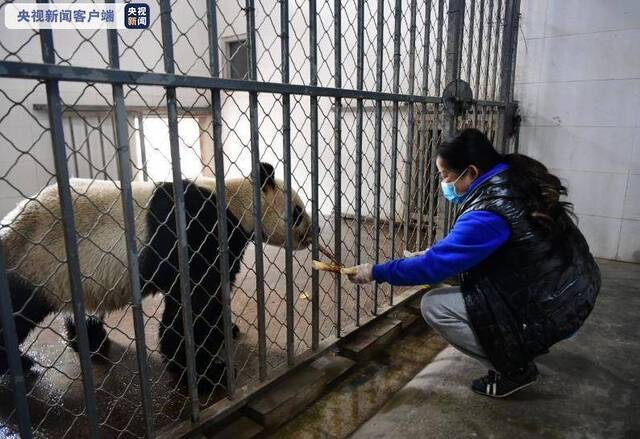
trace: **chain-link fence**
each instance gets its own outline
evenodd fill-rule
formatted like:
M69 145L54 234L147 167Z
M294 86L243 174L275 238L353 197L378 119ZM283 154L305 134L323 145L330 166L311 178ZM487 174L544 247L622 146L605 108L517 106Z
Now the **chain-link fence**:
M303 361L319 354L405 296L406 290L381 285L355 286L334 275L310 270L326 247L345 265L389 259L426 247L445 233L454 215L439 195L434 150L444 135L461 126L479 126L505 149L513 110L512 83L518 0L251 1L162 0L149 2L149 30L2 30L0 41L0 204L2 245L0 275L2 322L0 348L0 414L5 434L26 437L151 437L179 422L200 422L204 408L212 420ZM0 2L2 20L11 2ZM464 95L465 84L473 90L472 97Z

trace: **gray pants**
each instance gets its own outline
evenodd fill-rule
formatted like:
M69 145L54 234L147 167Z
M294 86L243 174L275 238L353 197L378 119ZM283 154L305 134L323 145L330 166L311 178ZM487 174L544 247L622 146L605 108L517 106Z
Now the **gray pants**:
M463 296L459 287L445 287L432 290L423 296L421 303L421 313L428 324L454 347L464 353L478 360L488 368L493 369L492 365L487 357L476 336L469 321Z

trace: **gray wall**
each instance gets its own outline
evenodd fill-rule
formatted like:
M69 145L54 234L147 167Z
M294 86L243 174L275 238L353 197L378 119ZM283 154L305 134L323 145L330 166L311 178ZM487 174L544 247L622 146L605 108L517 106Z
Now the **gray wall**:
M522 31L519 36L516 87L516 97L519 101L524 118L520 133L520 151L542 161L563 179L569 189L569 200L574 203L580 226L596 256L640 263L640 2L633 0L606 1L602 0L522 0Z

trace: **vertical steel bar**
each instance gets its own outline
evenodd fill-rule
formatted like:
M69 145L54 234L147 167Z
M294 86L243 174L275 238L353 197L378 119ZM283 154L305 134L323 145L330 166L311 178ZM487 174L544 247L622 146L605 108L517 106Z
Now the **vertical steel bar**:
M143 181L148 181L148 174L147 163L145 139L144 128L144 117L142 113L137 113L138 126L138 130L140 150L140 159L142 167L143 177Z
M172 165L173 191L175 206L174 214L175 214L178 250L181 301L189 393L191 401L191 422L198 422L200 415L199 400L195 360L195 348L193 328L193 312L191 304L191 284L189 268L189 253L186 230L186 216L184 194L184 188L181 171L177 115L176 90L174 86L166 88L170 148ZM174 61L171 10L170 0L160 0L164 68L166 73L173 74L175 70ZM230 349L229 344L224 349Z
M439 114L439 107L436 103L433 108L432 124L430 144L429 148L431 157L429 169L429 177L432 183L429 195L429 245L433 244L436 238L437 232L436 212L440 195L437 173L436 161L437 157L437 147L439 143L441 131L440 126L441 126L438 118Z
M398 103L394 102L392 107L393 117L391 132L392 136L391 143L391 216L389 224L391 239L391 258L395 257L396 235L395 223L396 219L396 199L398 164ZM409 103L409 131L404 161L405 167L405 207L404 230L404 249L408 248L411 198L411 157L413 153L413 103ZM393 36L393 92L398 93L400 82L400 29L398 15L403 3L397 0L395 6L395 20ZM413 94L415 85L416 21L416 0L411 0L411 15L409 27L409 94ZM389 294L389 305L393 305L394 290L391 286ZM427 65L422 65L423 71L427 71ZM428 25L425 32L429 32Z
M437 14L438 22L436 32L436 71L434 83L435 90L434 91L435 96L440 96L442 89L442 51L444 44L444 0L438 0L438 10ZM436 141L437 134L445 128L441 123L440 118L440 104L434 104L433 109L433 141ZM435 215L440 206L445 202L439 194L434 199L434 203L431 215ZM438 221L436 227L444 230L443 214L438 213L437 217Z
M382 108L383 102L379 98L375 102L375 114L374 141L375 153L374 176L374 245L375 263L379 263L380 231L380 209L381 187L381 151L382 147L381 142ZM376 91L381 93L382 89L383 59L384 29L384 0L378 0L377 5L377 35L376 58ZM373 315L377 315L378 309L378 302L379 286L376 282L374 285L374 292Z
M249 99L251 156L253 187L253 213L255 225L254 232L254 238L256 257L256 287L259 303L264 303L264 270L262 224L262 208L260 176L260 160L258 122L258 99L257 92L249 92ZM249 80L256 80L257 76L256 45L255 12L254 0L247 0L245 8L249 51ZM294 323L292 314L291 319L287 321L287 358L289 364L293 364L295 354L294 341ZM261 318L264 319L264 311Z
M284 167L285 201L288 207L286 211L286 223L287 233L285 245L286 309L288 360L289 365L293 363L294 319L294 299L293 286L294 282L293 273L293 243L291 231L293 227L292 210L292 190L291 185L292 177L291 154L291 129L290 94L282 94L283 106L283 149ZM289 54L289 13L288 0L280 0L280 27L281 49L281 77L283 83L289 83L290 79Z
M71 148L74 165L74 172L75 170L74 178L80 178L79 170L79 166L76 147L75 136L73 124L73 117L70 115L68 118L69 127L71 144Z
M484 22L484 18L485 0L480 0L479 17L478 44L476 64L476 70L475 85L473 89L475 93L475 98L480 100L480 83L482 67L483 43ZM474 126L477 127L478 121L478 107L477 103L474 107Z
M342 238L342 209L341 205L342 197L342 189L341 185L342 171L341 157L342 127L342 101L340 97L335 97L334 120L334 174L335 178L334 185L334 229L335 233L334 240L334 254L337 261L341 262ZM334 40L335 44L334 53L334 64L335 86L338 89L342 88L342 58L341 45L342 39L341 12L341 0L334 0ZM336 325L336 335L339 339L341 333L342 299L341 276L335 276Z
M500 19L502 0L497 0L497 6L495 16L491 15L489 16L490 26L495 26L495 41L493 44L493 63L491 63L492 56L491 49L491 44L488 48L488 67L487 72L491 71L491 75L487 75L486 79L485 90L488 99L495 100L495 89L497 78L497 61L499 44L500 24ZM487 128L488 135L492 142L495 142L494 121L495 111L495 107L491 106L488 109L488 115ZM491 96L489 93L489 84L491 84ZM493 7L493 3L491 3L491 7Z
M102 168L103 177L104 179L108 179L107 166L106 156L104 144L104 133L102 128L104 124L108 117L106 116L105 116L100 125L99 133L100 147L101 154Z
M422 234L423 230L424 198L425 187L424 174L424 166L426 159L425 139L422 135L422 126L420 126L419 134L419 138L416 142L418 167L415 180L417 185L416 192L416 206L415 210L416 214L416 239L414 247L417 250L421 249L421 245L423 238Z
M318 216L319 208L319 189L318 124L318 100L317 96L310 96L310 135L311 157L312 203L312 258L317 260L319 256L318 243L319 245L319 220ZM312 86L317 86L318 81L317 64L317 21L316 0L309 0L309 18L310 84ZM317 350L319 345L319 272L316 270L312 270L312 350Z
M498 77L498 62L499 48L500 36L502 25L501 27L502 0L498 0L495 22L496 34L496 38L494 46L494 53L493 60L494 58L492 73L492 83L491 100L495 100L497 87Z
M447 58L445 76L445 82L448 84L455 80L460 78L461 60L461 46L464 29L464 22L465 0L449 0L447 36ZM457 115L447 114L445 117L445 136L451 136L456 130ZM452 219L452 203L446 202L444 208L444 230L446 231L450 228Z
M422 118L423 140L425 147L424 152L429 158L429 173L427 179L427 190L429 207L428 208L428 227L427 242L431 245L433 238L432 230L434 226L435 204L435 157L433 145L436 143L436 137L433 132L429 139L428 118L428 108L427 104L422 104ZM428 76L429 72L430 47L431 35L431 14L432 0L427 0L425 7L425 29L423 60L424 67L423 74L423 97L428 95L429 80ZM431 121L432 129L437 126L435 118L435 107L432 111Z
M94 178L93 169L93 165L91 153L91 148L88 130L88 125L86 119L83 119L83 120L85 139L87 147L87 157L89 168L89 174L90 178Z
M7 355L9 368L13 385L13 394L15 406L18 417L18 425L21 438L27 439L32 438L30 414L27 399L25 381L20 356L19 345L13 313L13 307L7 277L6 267L4 253L5 255L5 248L0 240L0 320L4 342L4 355Z
M154 437L154 417L151 396L151 387L145 338L145 330L142 309L142 299L137 251L135 217L133 203L131 182L130 151L125 103L122 84L113 84L112 89L115 107L116 129L116 146L122 201L127 253L127 263L131 293L131 309L133 318L137 361L145 425L147 437ZM116 29L107 30L110 68L115 69L120 69L119 58L118 34ZM113 4L115 0L109 0Z
M446 56L445 79L444 78L445 87L456 77L455 73L458 67L457 64L456 50L458 46L456 39L457 35L457 20L459 4L458 0L449 0L449 8L447 12L447 41ZM451 135L455 129L455 125L456 117L451 115L443 111L443 132L445 137ZM443 234L449 230L449 224L450 202L443 200L442 208L443 218Z
M358 97L356 111L357 115L356 126L356 208L356 260L359 265L361 262L361 242L362 220L362 174L363 110L363 99ZM364 0L358 0L357 7L357 81L356 86L358 90L363 90L364 54ZM360 316L361 288L358 284L356 287L356 325L360 326Z
M469 41L467 57L467 80L470 84L471 82L472 58L473 50L474 37L475 17L475 0L471 0L470 6L469 21L469 34L468 41Z
M444 43L443 37L444 19L444 0L439 0L438 2L436 46L436 63L435 86L435 95L440 96L442 87L441 81L442 69L442 55ZM443 132L444 127L440 120L440 104L434 104L434 112L433 134L434 141L438 131ZM438 198L434 198L434 214L439 207L438 204L445 204L444 200L438 193ZM444 226L443 215L438 214L438 222L437 227L441 227L444 231Z
M460 50L464 28L464 22L465 0L449 0L447 36L447 56L445 76L445 82L448 84L455 80L460 78L461 61L461 50ZM446 136L451 135L455 130L456 116L448 116L446 126Z
M416 0L411 0L410 7L410 37L409 66L409 94L413 96L415 88L415 72L416 42L416 21L417 7ZM418 195L419 199L417 205L418 209L417 226L417 237L418 247L420 246L422 225L423 205L422 193L423 191L423 179L420 171L424 161L424 149L418 144L419 157L418 176ZM408 119L407 150L413 154L413 145L416 137L415 132L415 110L414 103L410 102L408 105ZM424 138L422 138L420 143L424 143ZM423 75L425 67L427 66L423 66ZM423 83L423 88L426 87Z
M216 183L216 203L218 222L218 240L220 248L220 261L221 289L223 312L223 328L225 344L224 357L226 372L228 394L231 399L235 393L234 360L231 307L231 288L229 272L230 260L228 237L228 231L227 206L224 181L224 154L222 140L221 93L219 89L211 89L212 105L213 138L214 158L214 167ZM209 31L209 44L210 72L213 77L220 77L218 32L217 25L217 0L209 0L207 4L207 15ZM260 359L259 376L262 381L266 379L266 346L260 344L259 361ZM264 302L257 308L264 310ZM264 327L260 334L264 335Z
M492 42L493 12L494 0L489 0L489 4L487 37L487 62L486 62L483 80L483 88L484 92L482 96L487 100L489 96L488 91L489 71L490 67L491 52Z
M67 264L71 290L73 312L76 328L86 412L89 424L89 434L92 439L100 436L95 390L89 352L89 346L80 265L72 197L69 182L69 176L62 120L62 109L58 82L54 80L47 80L46 85L47 101L49 112L49 120L52 139L53 153L61 212ZM53 35L51 29L40 29L40 35L43 61L48 64L55 64L55 55L53 43ZM48 2L39 0L39 4Z
M404 159L405 171L405 188L404 195L405 203L403 235L404 246L405 250L410 248L409 240L410 240L411 208L411 186L413 175L412 167L413 157L412 142L407 142L407 147ZM392 136L392 149L397 148L397 139L396 135L397 127L397 103L394 102L392 109L393 113L393 121ZM395 84L396 39L399 38L394 24L394 74L393 79ZM396 21L398 20L397 13L397 1L394 16Z
M442 88L442 77L443 57L442 57L444 46L444 0L439 0L438 11L437 45L436 60L436 69L435 92L437 96L441 94ZM444 122L441 117L440 110L440 106L436 103L434 110L434 119L435 123L439 128L442 133L445 129ZM440 224L444 230L444 212L446 211L445 200L440 200L443 207L442 211L443 215L438 215Z
M517 50L517 35L519 12L519 0L506 0L505 9L505 20L502 43L502 51L500 75L500 89L499 98L505 105L502 110L502 115L500 119L500 147L502 152L507 152L508 139L506 130L511 130L511 122L513 115L514 107L513 102L513 92L516 50Z

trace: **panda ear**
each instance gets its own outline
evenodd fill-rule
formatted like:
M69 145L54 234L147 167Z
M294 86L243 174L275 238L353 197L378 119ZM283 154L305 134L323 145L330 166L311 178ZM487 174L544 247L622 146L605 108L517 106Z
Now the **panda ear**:
M263 191L269 188L273 189L276 185L275 184L275 172L274 168L271 164L264 162L260 162L260 181L261 187Z

